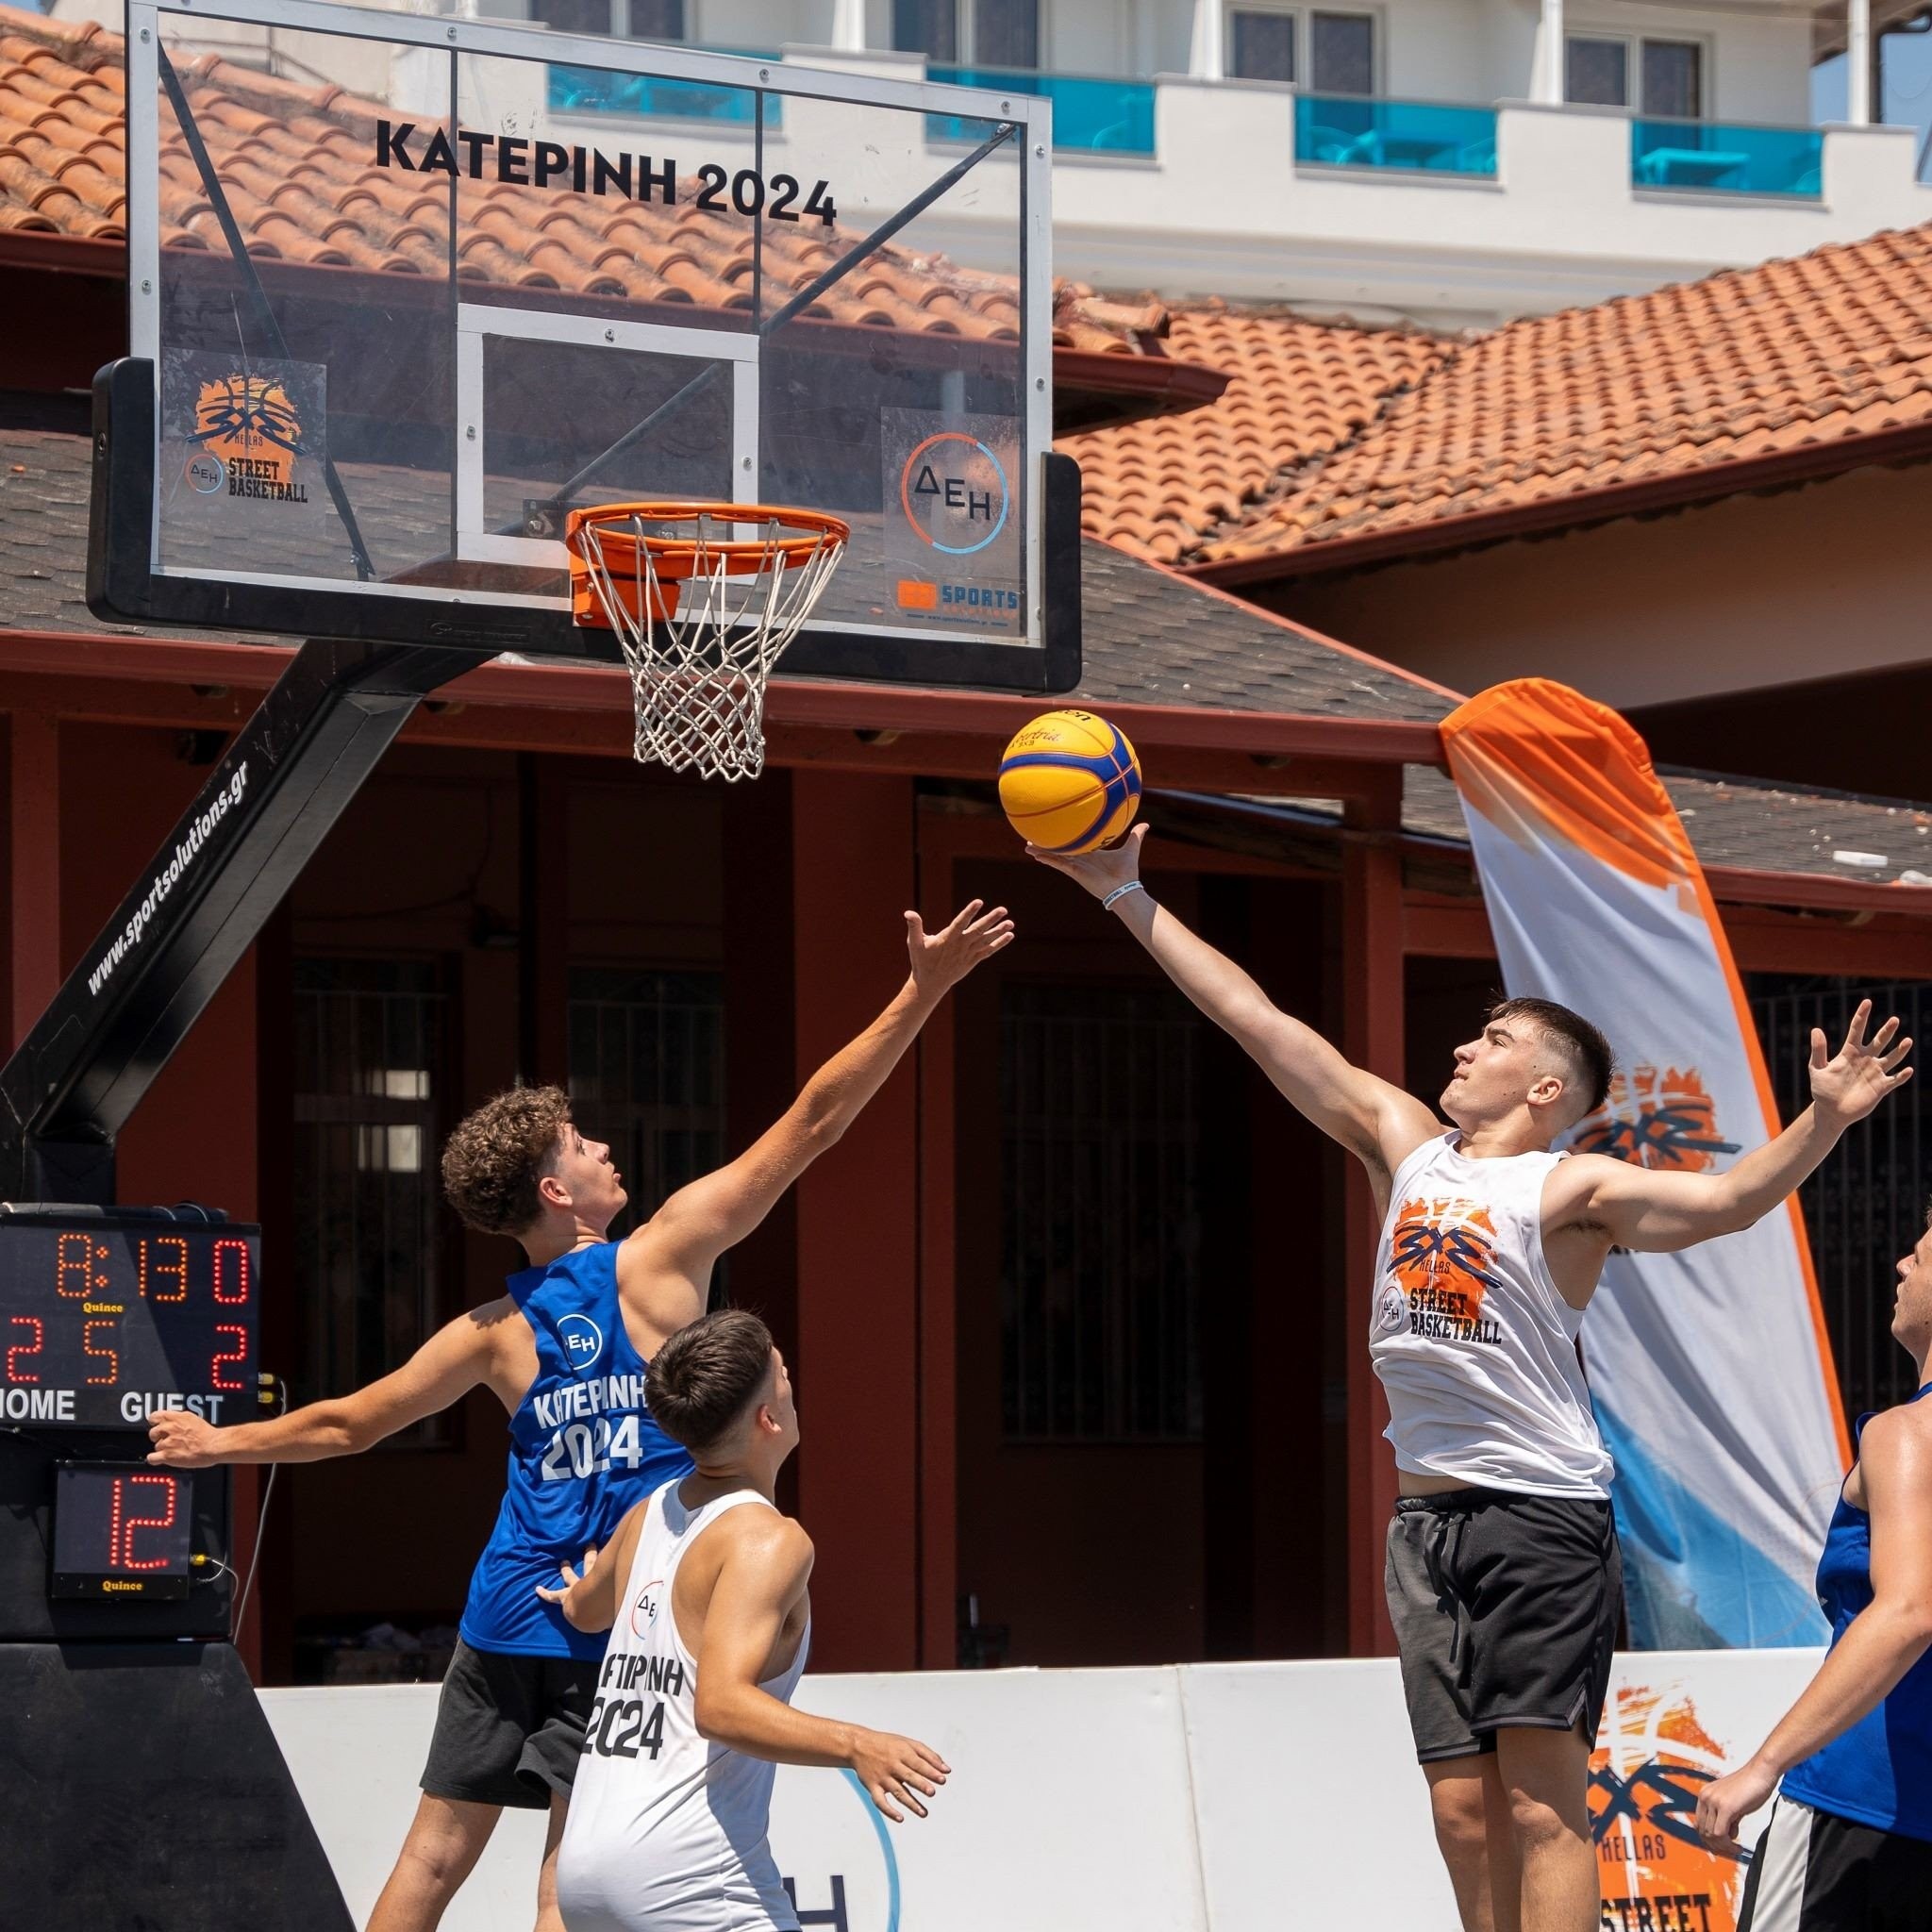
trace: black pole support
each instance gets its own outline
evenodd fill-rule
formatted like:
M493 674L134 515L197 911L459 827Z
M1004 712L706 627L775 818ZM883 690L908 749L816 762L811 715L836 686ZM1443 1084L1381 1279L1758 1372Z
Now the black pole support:
M0 1199L110 1203L113 1198L112 1148L119 1130L425 695L476 664L474 652L314 639L303 644L48 1008L0 1072Z

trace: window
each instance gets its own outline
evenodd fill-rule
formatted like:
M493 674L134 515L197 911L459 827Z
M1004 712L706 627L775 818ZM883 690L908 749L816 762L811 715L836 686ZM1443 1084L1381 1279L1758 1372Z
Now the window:
M1372 95L1375 92L1374 72L1374 22L1370 15L1316 11L1310 15L1310 88L1317 94Z
M1003 1428L1008 1438L1087 1441L1195 1440L1201 1431L1198 1059L1202 1022L1172 990L1083 985L1006 985L1001 996Z
M1644 115L1691 120L1702 117L1702 47L1695 42L1645 40L1641 51L1641 105Z
M714 973L575 967L569 979L569 1088L579 1126L592 1139L608 1141L631 1202L611 1231L619 1237L653 1213L668 1193L721 1165L724 1158L723 978Z
M1828 1332L1848 1418L1907 1399L1917 1386L1913 1364L1889 1333L1896 1287L1895 1265L1924 1232L1928 1176L1932 1176L1932 1089L1917 1078L1887 1101L1876 1119L1849 1135L1799 1191ZM1749 997L1782 1118L1790 1122L1810 1103L1807 1067L1809 1029L1821 1025L1835 1049L1860 998L1870 996L1876 1014L1899 1013L1904 1033L1924 1041L1932 1024L1932 984L1876 985L1836 978L1751 975Z
M631 39L680 42L686 39L685 0L531 0L531 18L561 32L606 35Z
M1237 9L1229 14L1228 72L1231 77L1291 83L1296 79L1295 44L1296 17L1289 11Z
M1027 70L1039 69L1039 0L893 0L893 45L895 50L923 53L937 65L969 64Z
M304 1312L301 1399L345 1393L398 1367L445 1320L443 1229L437 1168L444 1076L445 1004L433 964L419 960L308 958L295 965L296 1074L293 1190L297 1235L289 1261L296 1304ZM447 1412L426 1419L391 1441L421 1446L454 1442L456 1418Z
M1641 114L1662 118L1697 119L1703 115L1704 48L1699 42L1646 39L1634 43L1619 37L1571 35L1565 42L1565 99L1573 103L1616 107L1638 106ZM1641 86L1639 100L1632 102L1633 46Z

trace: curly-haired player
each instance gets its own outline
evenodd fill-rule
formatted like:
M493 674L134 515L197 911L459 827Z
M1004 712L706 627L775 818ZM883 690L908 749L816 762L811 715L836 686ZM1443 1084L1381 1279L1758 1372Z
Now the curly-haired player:
M677 1191L622 1243L606 1235L627 1198L606 1145L584 1137L558 1089L518 1089L497 1096L460 1124L444 1153L447 1197L470 1226L516 1239L529 1265L508 1278L508 1293L446 1325L398 1370L351 1395L309 1405L274 1421L217 1429L184 1410L155 1417L151 1460L175 1466L313 1460L359 1451L487 1385L510 1415L509 1483L496 1526L473 1576L457 1653L444 1682L419 1807L367 1932L431 1932L479 1857L505 1806L550 1810L536 1932L559 1932L554 1867L604 1646L536 1593L566 1559L606 1541L630 1506L692 1468L689 1457L653 1421L645 1392L647 1367L665 1342L703 1314L716 1259L755 1229L810 1162L834 1143L879 1089L947 990L1013 937L1007 911L973 902L937 935L906 914L910 976L877 1020L815 1074L787 1113L732 1163Z

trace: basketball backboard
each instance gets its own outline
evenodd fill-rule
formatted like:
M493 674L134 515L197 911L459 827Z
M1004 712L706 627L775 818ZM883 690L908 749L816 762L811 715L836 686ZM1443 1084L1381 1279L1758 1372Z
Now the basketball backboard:
M126 619L553 654L615 656L608 635L572 626L562 523L570 508L640 498L756 502L831 511L853 525L848 552L785 671L1058 690L1078 675L1077 472L1051 454L1050 108L1043 99L941 86L798 58L754 58L296 0L130 0L127 11L131 359L102 375L90 591L98 614Z

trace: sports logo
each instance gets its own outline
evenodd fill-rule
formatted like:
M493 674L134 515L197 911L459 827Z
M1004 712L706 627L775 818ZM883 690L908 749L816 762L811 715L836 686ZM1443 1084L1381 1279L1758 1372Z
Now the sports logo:
M307 504L307 484L296 476L296 459L305 454L302 416L281 377L269 375L239 371L202 382L195 399L188 481L201 494L219 489L225 477L228 494L279 503ZM211 458L219 474L207 469Z
M1591 1766L1588 1794L1606 1926L1648 1932L1682 1926L1700 1932L1734 1932L1744 1874L1738 1859L1707 1847L1694 1827L1700 1790L1727 1770L1726 1752L1701 1724L1691 1697L1639 1686L1616 1688Z
M1499 1325L1481 1314L1485 1293L1495 1282L1493 1272L1495 1231L1489 1210L1477 1201L1460 1197L1416 1198L1402 1204L1391 1240L1390 1282L1405 1296L1411 1333L1427 1338L1501 1343Z
M1603 1154L1652 1169L1704 1173L1716 1166L1720 1156L1736 1155L1741 1145L1721 1138L1713 1101L1696 1070L1641 1065L1613 1076L1604 1107L1580 1125L1574 1145L1576 1152Z
M559 1318L556 1327L573 1371L581 1372L593 1366L601 1355L605 1341L599 1327L589 1316L579 1313L570 1313Z

